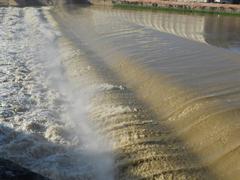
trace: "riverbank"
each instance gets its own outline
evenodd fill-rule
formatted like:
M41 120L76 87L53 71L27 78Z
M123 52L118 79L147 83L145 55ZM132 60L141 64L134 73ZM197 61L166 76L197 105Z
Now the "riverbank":
M187 12L191 12L215 14L234 15L240 15L240 5L226 4L205 3L199 3L191 2L193 3L183 2L164 1L154 0L149 1L147 0L123 0L125 1L119 0L121 1L114 1L113 4L114 7L127 9L142 10L153 10L170 11Z

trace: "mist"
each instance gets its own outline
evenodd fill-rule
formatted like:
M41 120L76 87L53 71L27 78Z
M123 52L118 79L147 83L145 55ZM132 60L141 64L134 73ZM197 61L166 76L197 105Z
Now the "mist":
M80 77L75 62L81 61L80 56L81 50L76 48L67 42L50 13L52 7L37 7L13 8L2 8L2 19L0 27L1 39L1 82L1 90L0 119L1 123L0 130L1 153L5 158L15 162L24 167L38 173L51 179L63 180L68 179L90 179L109 180L113 179L114 169L113 164L114 160L111 141L100 133L100 129L96 125L90 115L92 110L92 98L98 94L102 89L93 81L89 79L84 84ZM89 67L80 67L88 71Z
M95 174L93 179L105 180L109 180L113 179L113 167L114 160L111 148L111 142L99 134L95 126L91 120L89 116L91 109L91 101L92 97L96 95L102 89L99 89L98 85L94 84L87 86L80 82L76 85L67 72L69 67L65 66L63 61L69 61L69 59L79 58L79 54L81 50L72 48L62 47L59 46L58 41L61 37L61 34L56 30L55 34L49 34L49 29L53 29L53 27L50 27L46 24L42 31L47 38L48 38L45 45L45 49L39 52L41 58L46 69L47 81L51 86L59 91L63 96L62 100L68 102L66 105L66 112L61 115L61 121L65 122L70 127L72 127L68 135L72 137L72 141L78 143L74 144L81 152L86 157L84 157L91 165ZM46 14L46 17L51 24L55 24L54 21L49 14ZM70 71L74 71L72 68Z

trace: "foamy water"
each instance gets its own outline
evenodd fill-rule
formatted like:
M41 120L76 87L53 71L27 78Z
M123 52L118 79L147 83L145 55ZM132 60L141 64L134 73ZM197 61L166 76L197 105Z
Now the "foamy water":
M49 8L0 8L1 21L0 30L0 71L1 75L0 94L0 119L1 123L0 130L0 153L2 158L6 158L43 175L55 179L112 179L112 155L109 153L110 147L100 135L96 133L88 121L87 113L89 110L87 103L95 91L102 91L116 87L110 84L104 84L96 85L89 89L82 88L82 92L76 91L69 84L64 74L64 69L61 64L61 59L56 40L61 36L49 14ZM66 59L70 53L72 57L74 52L67 52Z
M169 179L173 178L180 179L235 179L239 176L238 165L235 160L239 158L239 122L238 118L239 100L239 54L209 45L199 37L204 37L199 33L206 27L204 21L197 21L200 17L193 18L186 15L182 15L115 10L110 8L66 8L66 11L57 10L54 16L59 23L63 34L71 40L72 44L80 48L83 52L79 61L73 64L78 65L85 61L87 66L91 66L90 70L95 71L97 77L109 82L118 82L126 88L122 92L116 91L103 96L95 97L96 102L92 114L94 118L99 119L96 123L103 133L115 141L113 150L116 155L116 161L117 177L121 179L133 179L144 178ZM197 22L191 25L186 24L181 17ZM182 20L182 24L176 24L173 15ZM200 27L204 28L197 28L188 31L188 27ZM110 111L114 108L118 113ZM225 33L231 33L227 29ZM145 17L143 14L150 15Z
M165 19L165 15L152 14L142 19L142 14L125 11L97 8L87 8L73 9L69 12L59 9L52 11L48 8L1 8L0 43L0 81L1 119L0 134L0 153L2 157L10 159L28 168L53 179L173 179L234 179L238 178L239 156L239 82L237 78L239 74L239 54L207 45L199 32L194 35L195 30L203 30L198 28L185 35L185 25L183 20L183 26L172 27L174 20L171 15ZM185 17L193 22L195 18ZM203 22L200 17L200 27ZM197 40L205 43L193 42Z

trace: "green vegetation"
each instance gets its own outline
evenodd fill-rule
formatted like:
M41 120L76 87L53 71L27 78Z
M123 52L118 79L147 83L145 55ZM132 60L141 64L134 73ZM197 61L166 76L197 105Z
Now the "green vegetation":
M138 4L113 4L113 7L116 8L124 9L135 10L144 10L157 11L174 12L182 13L187 14L185 13L192 14L209 14L222 15L239 16L240 16L240 13L230 12L223 12L211 10L205 10L195 9L187 8L165 7L153 6L149 6Z

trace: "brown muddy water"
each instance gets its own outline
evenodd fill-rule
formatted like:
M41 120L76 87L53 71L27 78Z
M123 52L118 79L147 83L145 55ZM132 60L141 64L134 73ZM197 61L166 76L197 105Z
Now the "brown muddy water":
M132 11L98 7L86 8L68 7L64 9L56 9L53 14L62 32L71 44L81 52L81 57L73 62L65 64L69 71L69 76L76 80L75 84L83 84L87 86L99 82L107 84L119 84L116 89L112 89L106 93L99 94L92 98L93 106L91 117L97 125L99 131L113 142L113 151L115 159L114 168L114 178L119 179L236 179L240 176L240 151L239 146L240 130L240 33L240 17L181 14L137 11ZM76 67L91 67L90 73L82 73L81 69ZM63 48L70 44L66 43Z
M12 7L0 7L0 158L9 159L20 165L54 180L65 180L94 179L101 180L124 179L230 179L236 180L240 175L240 117L240 58L239 17L180 14L122 10L109 8L68 6L63 8L35 7L22 8Z

